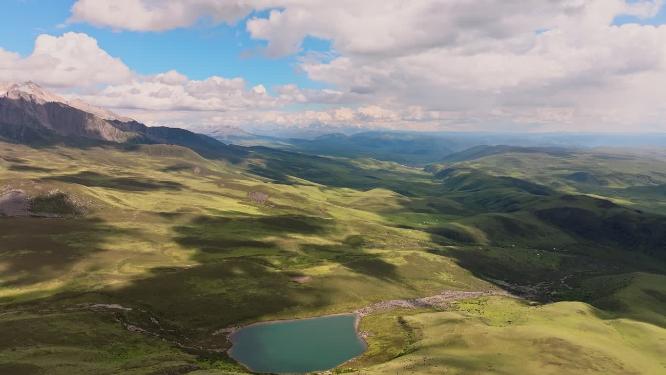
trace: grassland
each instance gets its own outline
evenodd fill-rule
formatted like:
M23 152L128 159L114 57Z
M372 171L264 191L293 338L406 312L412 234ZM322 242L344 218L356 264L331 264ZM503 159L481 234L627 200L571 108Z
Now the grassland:
M31 197L37 216L0 218L0 331L12 333L0 338L0 372L65 374L110 373L160 374L197 373L243 373L243 369L226 356L225 328L258 321L346 312L384 300L430 296L445 290L509 290L521 298L490 298L461 302L441 311L420 310L390 311L364 318L360 328L369 332L369 352L347 366L364 373L440 373L444 366L451 373L512 373L524 363L525 373L619 373L620 369L642 373L664 369L665 323L663 221L658 209L642 213L627 205L540 180L464 162L445 174L434 174L385 161L316 157L256 147L240 162L206 159L185 148L157 145L123 149L111 147L63 147L33 148L0 142L0 191L21 190ZM269 197L264 203L251 198L257 191ZM582 220L569 226L571 210Z
M376 374L407 373L436 374L482 374L489 373L512 374L588 374L592 373L615 374L655 374L663 372L666 349L664 342L666 338L663 328L627 319L606 319L604 314L586 304L579 302L561 302L538 306L531 306L519 301L503 298L487 298L460 303L448 312L426 312L403 316L404 325L418 331L421 336L405 354L385 363L365 369L363 373Z
M666 153L661 149L649 150L596 149L590 150L546 150L512 147L495 148L489 147L480 147L473 153L469 152L451 156L454 160L460 160L454 165L477 169L498 176L508 176L527 180L556 188L561 191L576 194L584 194L609 200L622 205L660 213L666 213L665 191L666 181ZM430 167L436 169L445 168L448 163Z

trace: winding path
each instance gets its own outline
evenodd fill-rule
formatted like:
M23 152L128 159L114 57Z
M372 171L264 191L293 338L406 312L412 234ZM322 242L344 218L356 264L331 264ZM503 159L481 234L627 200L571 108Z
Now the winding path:
M485 296L510 296L510 294L505 292L488 290L490 291L445 291L437 295L419 298L383 301L376 303L354 311L360 318L378 312L401 308L407 309L426 308L439 308L444 307L453 302L460 300Z

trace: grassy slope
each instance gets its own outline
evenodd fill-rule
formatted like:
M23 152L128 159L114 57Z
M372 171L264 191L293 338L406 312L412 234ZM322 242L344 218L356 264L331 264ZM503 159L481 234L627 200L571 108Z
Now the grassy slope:
M480 374L492 373L505 374L570 374L654 374L663 372L666 352L666 331L656 326L627 319L602 319L598 311L583 303L577 302L562 302L541 306L529 306L517 301L503 298L492 298L461 302L450 312L435 312L410 315L403 318L407 325L413 327L423 335L413 346L412 351L388 362L366 369L363 373Z
M320 158L258 148L244 165L235 166L207 160L185 149L165 146L146 146L133 151L64 148L36 149L0 143L2 187L20 188L36 196L57 189L90 208L86 216L64 219L0 218L0 268L0 329L18 334L0 341L0 363L17 373L36 373L41 367L55 373L109 373L121 371L140 373L185 372L195 367L203 370L234 373L242 370L222 354L196 348L226 349L225 337L211 333L229 325L271 319L349 311L382 300L430 295L448 289L472 290L504 288L532 291L539 300L583 300L603 310L604 318L642 327L658 351L663 345L663 314L662 265L640 252L626 253L613 241L599 246L536 218L534 211L564 205L559 194L528 183L479 174L433 179L429 174L385 162ZM550 337L553 328L511 344L513 326L490 326L478 314L528 314L523 331L559 316L569 319L570 307L559 313L560 303L536 309L505 300L447 312L392 312L370 317L362 322L371 332L370 351L352 366L368 368L385 361L393 369L407 369L423 350L432 350L444 359L474 354L501 373L512 368L486 352ZM449 342L435 339L454 327L463 336L491 338L493 345L461 347L449 354ZM125 330L120 323L140 326L164 337L167 342ZM570 335L561 339L584 348L594 337ZM565 203L606 213L594 199ZM94 303L117 304L134 309L129 311L86 308ZM247 192L265 192L271 204L257 204L248 199ZM561 359L567 371L585 373L587 369L572 368L580 358ZM577 317L583 324L602 324L598 313ZM644 366L660 366L657 356L646 354ZM619 357L613 359L627 366L637 366L634 360ZM296 276L310 276L312 280L303 284L293 281ZM633 350L643 344L617 342ZM604 288L610 278L616 287L610 292ZM559 352L544 344L541 353ZM168 341L191 347L182 351ZM601 362L596 352L588 362ZM580 309L598 311L578 302ZM419 371L431 371L428 362Z
M475 289L489 285L472 277L452 261L423 251L430 241L426 233L385 226L383 217L373 210L398 207L400 196L385 189L367 192L346 188L331 188L311 183L273 184L228 165L204 160L182 149L151 146L135 153L110 149L81 150L64 148L38 150L3 144L3 187L20 188L34 195L57 189L88 204L92 211L86 216L68 219L4 218L0 232L4 244L0 264L9 272L3 274L0 290L0 302L9 315L23 310L33 321L41 319L65 327L82 312L77 306L94 303L117 304L133 308L133 313L98 312L100 319L118 318L131 324L146 324L150 315L158 318L168 338L192 346L227 347L223 337L212 337L211 332L234 324L272 318L315 315L347 311L384 299L433 294L445 289ZM91 351L100 358L100 372L126 365L124 358L105 357L106 342L136 339L116 325L116 332L97 331L89 340L99 340L99 346L73 338L64 344L57 334L61 329L53 329L32 341L6 342L0 347L2 361L46 366L56 372L60 365L66 373L89 372L86 353L66 354ZM164 363L165 368L193 363L201 367L236 367L221 354L212 359L196 354L179 356L181 364ZM255 204L246 197L250 191L262 191L270 195L270 205ZM53 352L48 358L31 350L36 343ZM312 276L312 280L304 285L291 280L297 276ZM367 165L369 173L379 174L377 166ZM16 327L3 320L4 328ZM148 352L144 364L152 363Z
M525 179L556 188L561 191L602 197L624 205L660 213L666 213L666 189L666 154L662 151L640 151L604 149L588 151L552 151L538 152L538 149L523 149L514 147L505 149L497 148L489 148L487 157L484 153L472 156L469 160L462 160L455 165L470 167L500 176L508 176ZM441 165L433 168L441 168L447 165Z

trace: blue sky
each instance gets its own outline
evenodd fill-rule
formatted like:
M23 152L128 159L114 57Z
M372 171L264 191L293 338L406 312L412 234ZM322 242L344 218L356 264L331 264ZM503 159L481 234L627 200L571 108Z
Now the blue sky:
M65 24L74 0L4 0L0 17L0 48L27 56L33 51L35 38L41 34L59 35L67 31L82 32L94 37L102 48L114 57L118 57L139 74L155 74L174 69L192 79L203 79L215 75L231 78L242 77L251 85L263 84L268 88L278 85L293 83L305 88L317 88L326 87L324 83L311 81L297 67L299 56L295 55L279 58L268 58L258 51L267 43L251 39L245 28L244 20L233 26L202 23L193 27L161 32L114 31L106 28L99 28L82 23ZM330 42L308 37L303 43L303 51L329 51Z
M666 8L662 7L658 14L654 17L648 18L640 18L633 16L618 16L615 20L615 24L637 23L644 25L661 25L666 24Z

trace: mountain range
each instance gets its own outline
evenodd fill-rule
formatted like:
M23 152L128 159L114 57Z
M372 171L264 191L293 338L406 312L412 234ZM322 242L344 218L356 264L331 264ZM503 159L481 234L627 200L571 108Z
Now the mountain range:
M236 161L245 153L241 148L227 145L211 137L182 129L158 126L150 127L129 118L117 115L105 109L88 104L80 100L68 100L52 93L32 82L0 84L0 138L9 141L33 145L46 144L59 141L71 144L112 143L124 145L149 144L172 144L187 147L206 157L227 159L231 161Z

